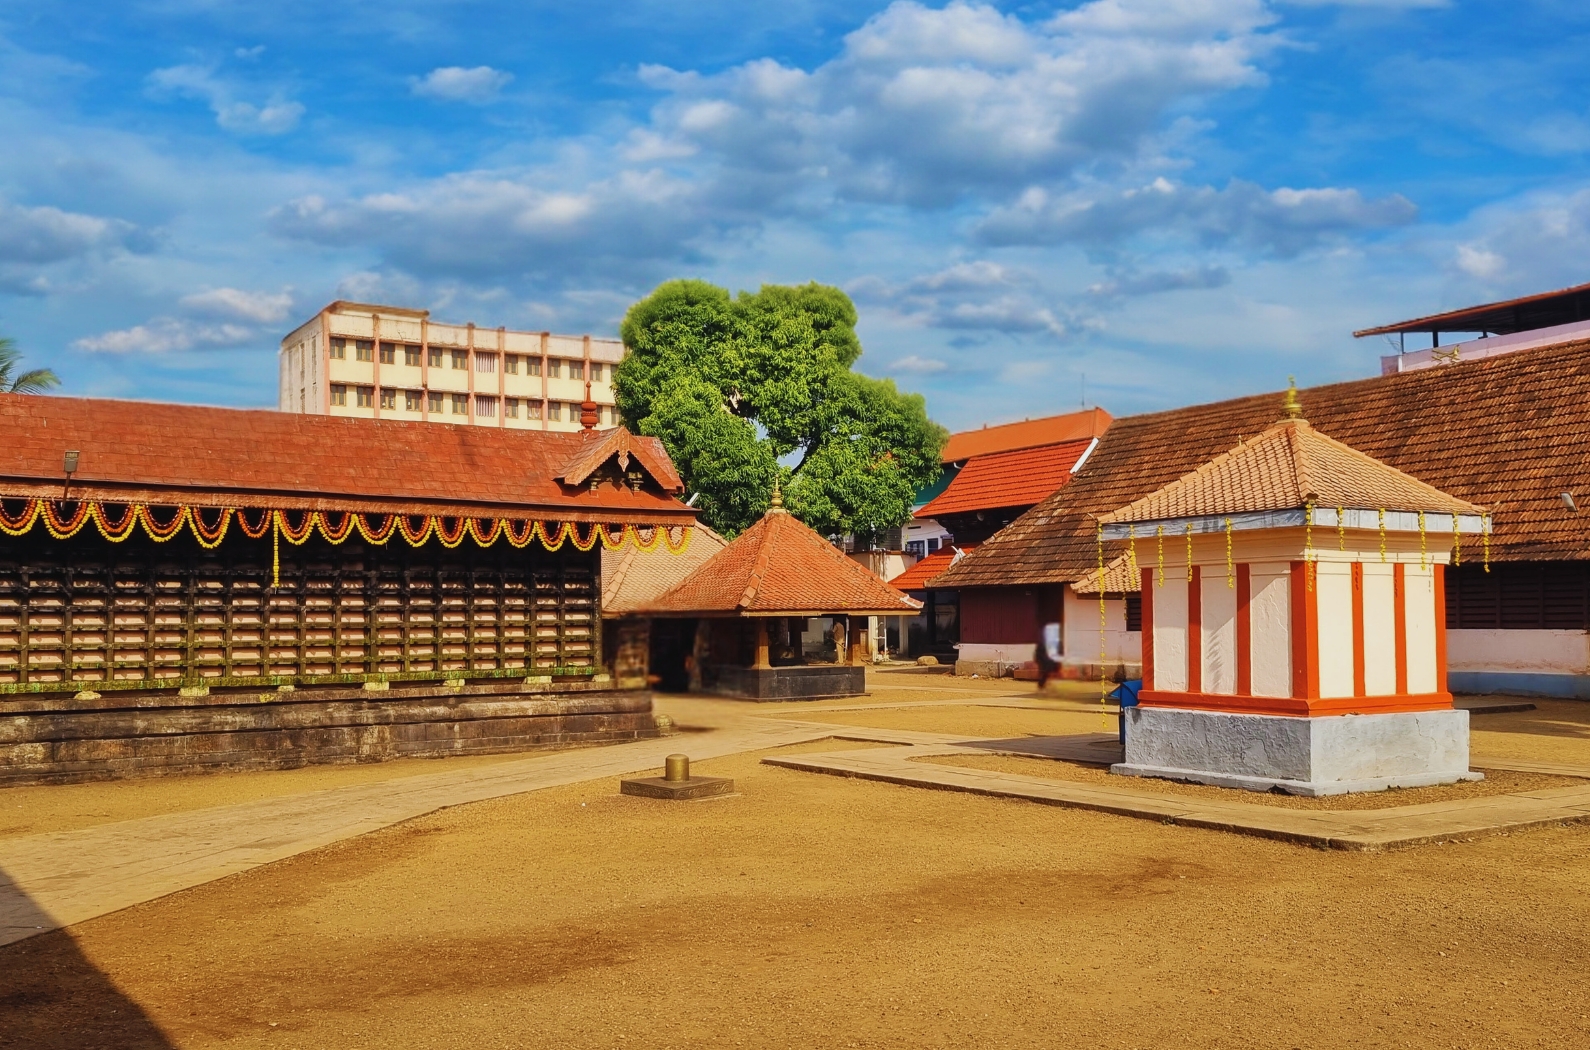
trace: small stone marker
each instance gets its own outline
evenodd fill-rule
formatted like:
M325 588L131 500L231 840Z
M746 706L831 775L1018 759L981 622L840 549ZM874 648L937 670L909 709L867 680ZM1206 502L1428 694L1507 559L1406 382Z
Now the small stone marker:
M733 780L729 778L691 777L688 756L681 754L668 755L665 761L665 775L661 777L638 778L621 780L621 793L641 797L680 800L697 799L733 793Z

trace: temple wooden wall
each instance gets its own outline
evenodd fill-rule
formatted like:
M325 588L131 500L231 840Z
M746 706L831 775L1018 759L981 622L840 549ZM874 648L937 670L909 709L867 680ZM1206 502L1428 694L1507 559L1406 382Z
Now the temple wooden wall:
M379 547L353 538L335 547L316 535L302 547L280 542L280 586L272 587L272 540L249 540L234 530L215 551L205 551L188 535L160 544L140 535L116 545L88 532L62 542L38 530L24 537L0 537L0 685L93 688L96 681L159 687L200 680L313 679L324 676L471 673L595 669L601 655L597 554L512 547L504 541L483 550L469 540L451 551L433 540L417 550L398 540Z

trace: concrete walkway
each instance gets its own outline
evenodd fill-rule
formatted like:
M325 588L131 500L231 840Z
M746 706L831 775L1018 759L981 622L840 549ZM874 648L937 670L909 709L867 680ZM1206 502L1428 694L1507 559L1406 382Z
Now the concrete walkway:
M768 757L763 762L786 768L854 777L902 785L952 790L1089 810L1340 849L1371 851L1489 835L1545 825L1590 821L1590 780L1579 786L1376 810L1302 810L1160 793L1129 786L1099 785L923 762L926 758L991 751L1100 763L1111 761L1119 746L1105 734L1074 737L922 744L898 748ZM1551 771L1590 778L1590 770L1558 766ZM1489 768L1518 768L1515 764L1497 762Z

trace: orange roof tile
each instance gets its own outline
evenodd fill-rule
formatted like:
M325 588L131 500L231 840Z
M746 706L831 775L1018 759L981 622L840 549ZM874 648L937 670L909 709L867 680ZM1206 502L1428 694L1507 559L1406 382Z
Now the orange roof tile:
M1070 471L1092 444L1092 438L1058 444L979 455L969 459L943 492L921 508L914 516L925 519L948 514L1008 507L1030 506L1037 503L1063 486L1071 477Z
M666 492L678 479L656 438L630 437L651 464L657 482L635 490L624 484L561 484L557 478L591 443L613 441L583 432L566 433L96 399L0 394L0 431L7 435L0 453L0 497L61 496L64 451L77 449L80 461L70 489L73 497L109 501L341 510L375 513L531 517L587 522L690 524L696 514Z
M601 556L602 582L602 613L607 616L634 613L677 585L726 546L728 541L707 526L698 523L691 528L689 544L683 552L675 555L663 547L648 553L629 543L617 550L603 550Z
M1175 481L1123 507L1098 517L1099 523L1132 523L1293 509L1315 506L1479 515L1483 508L1448 495L1313 429L1305 420L1284 420Z
M958 556L976 548L972 545L957 548L956 546L944 546L922 558L912 566L889 581L890 586L902 591L925 589L928 581L949 567Z
M665 615L800 615L855 614L899 615L915 613L921 605L887 584L836 549L830 542L777 506L692 573L686 579L647 605L642 611Z
M1561 502L1560 493L1590 494L1590 341L1580 339L1486 359L1302 390L1303 408L1314 429L1459 498L1487 507L1493 516L1491 558L1498 561L1590 560L1590 526ZM932 582L939 587L1003 586L1071 582L1096 569L1095 518L1144 497L1276 422L1283 396L1277 392L1116 420L1074 480L1031 509Z
M985 454L1095 438L1103 435L1112 422L1112 416L1102 408L1093 408L1078 412L977 429L951 434L940 457L946 464Z

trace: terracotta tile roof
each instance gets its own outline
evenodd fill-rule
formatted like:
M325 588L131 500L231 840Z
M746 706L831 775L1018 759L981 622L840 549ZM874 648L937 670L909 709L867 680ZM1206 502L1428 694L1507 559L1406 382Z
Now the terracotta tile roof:
M1138 591L1141 586L1140 579L1134 578L1129 560L1125 554L1120 554L1106 564L1104 572L1102 589L1105 594L1120 594ZM1096 565L1081 576L1073 586L1073 590L1079 595L1098 595L1101 589L1099 573Z
M350 510L383 513L532 517L585 522L690 523L695 512L652 484L637 492L608 482L597 487L561 484L557 478L592 439L588 434L292 414L283 412L30 395L0 395L0 496L60 496L64 451L79 450L79 466L70 486L72 496L115 501ZM667 456L653 438L634 438L656 465L660 481ZM668 466L668 484L678 479Z
M638 550L634 544L628 544L617 550L603 550L601 557L602 581L602 611L604 615L619 615L636 612L681 582L726 546L728 541L707 526L698 523L691 529L688 547L681 554L670 554L665 546L649 553Z
M1057 444L981 455L969 459L943 492L921 508L914 516L922 518L981 510L1033 505L1063 486L1071 477L1070 470L1093 443L1091 438Z
M1103 435L1112 422L1112 416L1102 408L1093 408L1078 412L988 427L952 434L945 445L941 458L944 463L956 462L985 454L1089 439Z
M1305 414L1313 428L1456 497L1487 507L1493 516L1492 558L1499 561L1590 560L1590 519L1570 512L1560 501L1561 491L1590 494L1590 341L1580 340L1486 359L1314 388L1300 392ZM1116 420L1077 477L932 582L943 587L1018 585L1074 581L1095 565L1094 518L1151 494L1280 418L1281 392Z
M1145 522L1303 508L1311 503L1316 506L1468 514L1481 514L1481 508L1451 496L1316 431L1303 420L1287 420L1278 423L1177 480L1124 507L1098 517L1101 523Z
M622 426L603 431L589 430L578 432L581 443L578 449L563 466L555 478L569 486L583 485L596 471L610 460L617 459L621 469L627 470L632 459L645 469L664 491L676 495L682 493L684 486L660 440L654 437L636 436Z
M974 544L958 548L950 545L942 547L928 555L900 574L888 581L891 586L901 591L920 590L925 588L928 581L949 567L957 556L975 549Z
M679 615L735 615L914 614L921 606L843 554L821 536L787 512L771 509L765 516L705 562L685 580L649 604L643 612Z

